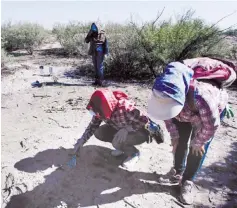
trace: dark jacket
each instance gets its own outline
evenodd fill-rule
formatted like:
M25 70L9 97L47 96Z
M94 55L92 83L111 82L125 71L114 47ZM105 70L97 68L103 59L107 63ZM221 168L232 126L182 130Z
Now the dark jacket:
M100 52L107 55L108 53L108 44L107 39L105 35L105 31L101 30L98 34L98 32L94 32L90 30L85 39L86 44L87 43L90 43L90 47L88 53L88 55L95 55Z

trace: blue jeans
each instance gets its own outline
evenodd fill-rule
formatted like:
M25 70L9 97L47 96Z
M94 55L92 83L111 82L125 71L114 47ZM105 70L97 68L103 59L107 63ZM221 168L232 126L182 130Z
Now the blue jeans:
M103 64L104 58L104 53L102 52L98 52L94 55L92 55L92 59L94 67L95 73L95 77L96 81L102 81L104 78L104 68Z

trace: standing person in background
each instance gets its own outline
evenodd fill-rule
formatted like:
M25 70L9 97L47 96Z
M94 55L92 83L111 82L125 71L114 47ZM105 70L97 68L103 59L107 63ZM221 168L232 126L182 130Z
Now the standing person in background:
M93 85L104 86L104 64L103 66L104 60L104 56L107 55L108 55L108 44L107 39L105 35L105 31L103 30L99 31L98 28L95 23L92 23L91 28L86 37L85 40L86 43L90 43L90 46L88 54L92 56L93 66L94 64L95 76L95 81L93 84Z

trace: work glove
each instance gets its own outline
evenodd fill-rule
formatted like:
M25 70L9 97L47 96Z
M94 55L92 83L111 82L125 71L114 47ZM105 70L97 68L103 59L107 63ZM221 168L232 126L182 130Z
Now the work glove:
M77 162L77 157L79 153L80 149L83 145L85 142L83 139L79 139L75 145L74 146L73 155L67 164L68 164L69 167L72 168L76 166Z
M149 121L145 126L145 129L149 131L151 137L155 139L158 144L163 143L164 141L164 134L163 130L160 126L160 125L157 124L150 120ZM151 140L152 142L152 139Z

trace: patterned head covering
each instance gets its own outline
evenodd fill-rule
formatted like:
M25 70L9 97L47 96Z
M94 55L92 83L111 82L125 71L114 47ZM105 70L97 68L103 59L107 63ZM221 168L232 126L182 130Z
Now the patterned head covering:
M92 31L97 32L98 32L98 29L95 23L92 23L91 28Z
M118 104L121 105L120 102L122 102L128 99L128 96L124 93L120 91L112 91L108 89L104 88L103 89L99 89L95 91L92 95L88 105L87 106L87 110L93 110L96 114L100 116L104 119L110 119L112 114L114 110L117 106Z
M193 76L193 70L183 64L179 62L172 62L166 66L165 71L161 76L157 77L153 87L153 91L154 90L161 92L162 92L172 98L178 102L182 105L184 105L186 95L189 89L190 82Z
M188 92L191 80L193 76L193 70L189 68L183 64L179 62L172 62L166 66L164 73L161 76L157 77L153 87L151 97L148 102L148 113L150 117L156 120L167 120L172 118L178 115L182 109L184 105L186 99L186 95Z

